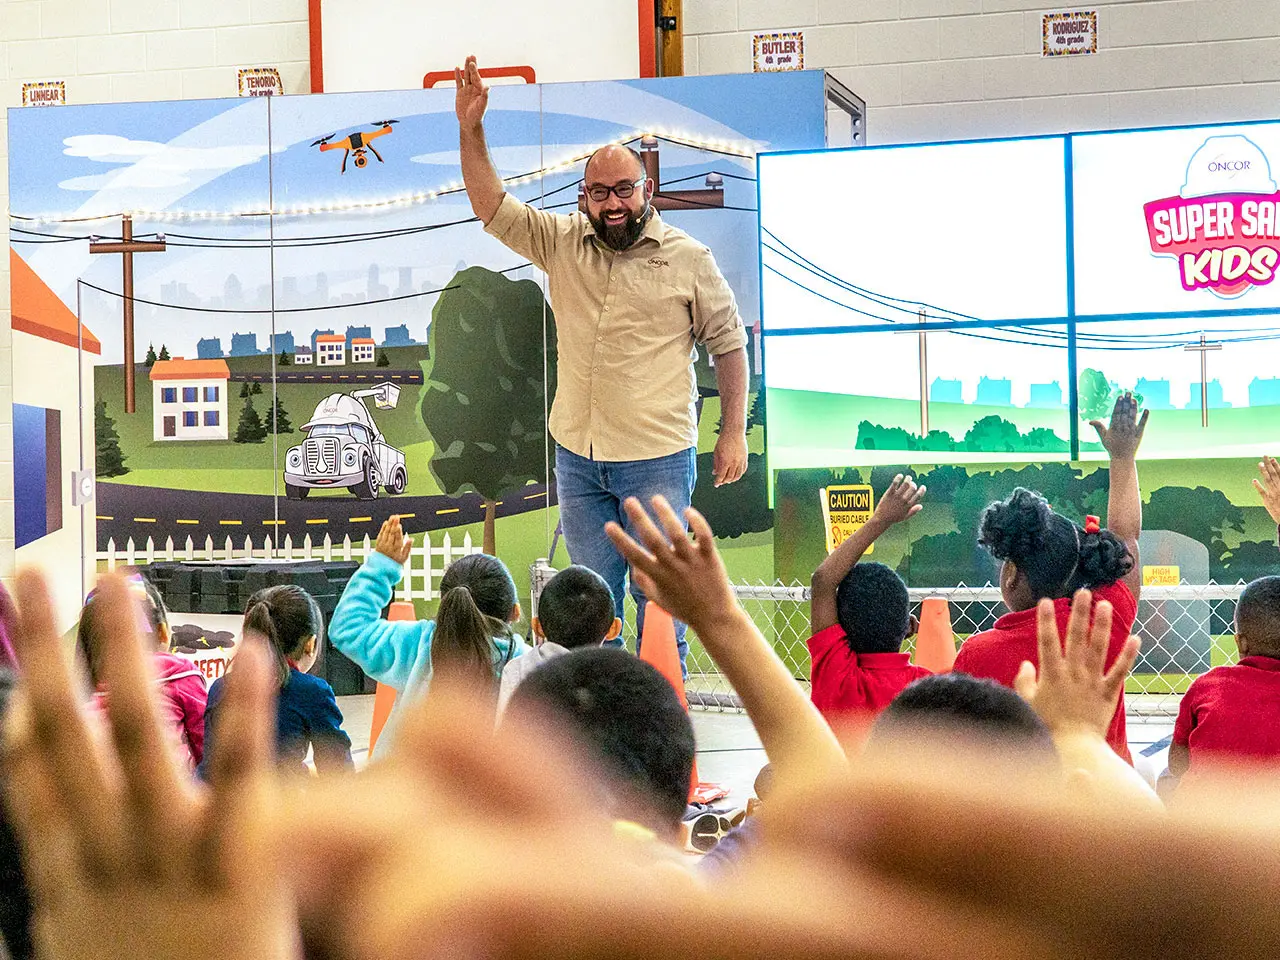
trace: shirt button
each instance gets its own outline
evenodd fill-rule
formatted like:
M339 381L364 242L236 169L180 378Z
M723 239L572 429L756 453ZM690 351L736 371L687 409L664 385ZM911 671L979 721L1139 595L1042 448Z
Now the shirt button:
M592 405L594 406L598 406L598 400L594 399L592 401Z
M611 283L616 281L616 277L612 277L611 275L610 280Z
M603 342L603 337L604 336L601 335L597 336L597 342Z
M606 312L610 310L610 305L605 305L604 309Z

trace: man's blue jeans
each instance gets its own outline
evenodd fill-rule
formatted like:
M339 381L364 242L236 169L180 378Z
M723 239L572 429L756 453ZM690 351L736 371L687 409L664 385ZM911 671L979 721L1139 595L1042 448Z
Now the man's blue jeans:
M627 564L604 533L605 523L615 521L632 533L631 525L622 509L622 501L634 495L648 508L650 497L663 495L682 519L684 510L690 505L696 478L696 450L692 448L669 456L649 460L614 462L585 459L557 445L555 474L561 525L571 560L600 574L613 592L617 616L623 618L625 592L629 578ZM632 579L629 589L637 605L637 653L642 635L646 599ZM683 670L687 673L685 625L677 621L675 625L677 645ZM623 646L620 638L611 645Z

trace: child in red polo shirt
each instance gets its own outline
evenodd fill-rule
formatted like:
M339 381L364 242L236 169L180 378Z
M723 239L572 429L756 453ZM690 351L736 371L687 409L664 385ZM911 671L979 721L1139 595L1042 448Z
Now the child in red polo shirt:
M811 577L811 635L810 639L812 702L829 722L877 714L907 685L931 671L911 665L908 654L899 652L902 642L916 631L918 622L910 613L907 588L897 573L883 564L857 562L878 536L895 524L919 512L926 488L917 486L911 477L897 476L882 497L870 521L829 555Z
M1169 774L1171 778L1194 777L1213 765L1240 761L1274 763L1280 760L1280 576L1266 576L1253 581L1241 592L1236 611L1236 642L1241 658L1236 665L1218 666L1195 680L1182 699L1169 753Z
M1116 400L1109 428L1097 420L1092 423L1110 457L1108 529L1103 529L1096 517L1088 517L1083 528L1052 510L1047 501L1036 492L1018 487L1007 500L988 506L981 519L979 541L1001 563L1000 578L1001 595L1010 612L997 620L993 628L970 636L959 652L953 669L1012 687L1023 660L1039 666L1036 609L1040 599L1053 599L1060 633L1065 634L1073 592L1081 588L1091 589L1093 602L1107 600L1113 608L1111 636L1105 663L1108 669L1125 646L1136 617L1141 578L1137 542L1141 531L1141 501L1135 456L1148 420L1148 411L1139 418L1137 401L1128 392ZM1120 698L1106 740L1119 756L1132 763L1127 742L1124 701Z

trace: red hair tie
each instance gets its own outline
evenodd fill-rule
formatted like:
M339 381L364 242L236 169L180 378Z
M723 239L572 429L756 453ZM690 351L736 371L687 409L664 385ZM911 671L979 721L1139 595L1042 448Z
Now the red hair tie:
M1101 532L1101 529L1099 517L1091 515L1087 515L1085 519L1084 529L1087 534L1096 534Z

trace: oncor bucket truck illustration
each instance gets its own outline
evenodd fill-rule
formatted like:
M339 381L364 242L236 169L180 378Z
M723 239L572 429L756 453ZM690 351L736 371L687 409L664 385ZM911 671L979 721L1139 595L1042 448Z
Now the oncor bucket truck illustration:
M407 473L404 453L386 442L363 401L372 397L377 409L394 409L401 389L392 383L384 382L372 388L327 396L316 408L311 419L301 427L307 435L302 443L289 449L286 455L284 477L286 494L289 499L305 499L311 489L347 488L360 500L376 499L380 485L391 495L400 495L407 487Z

